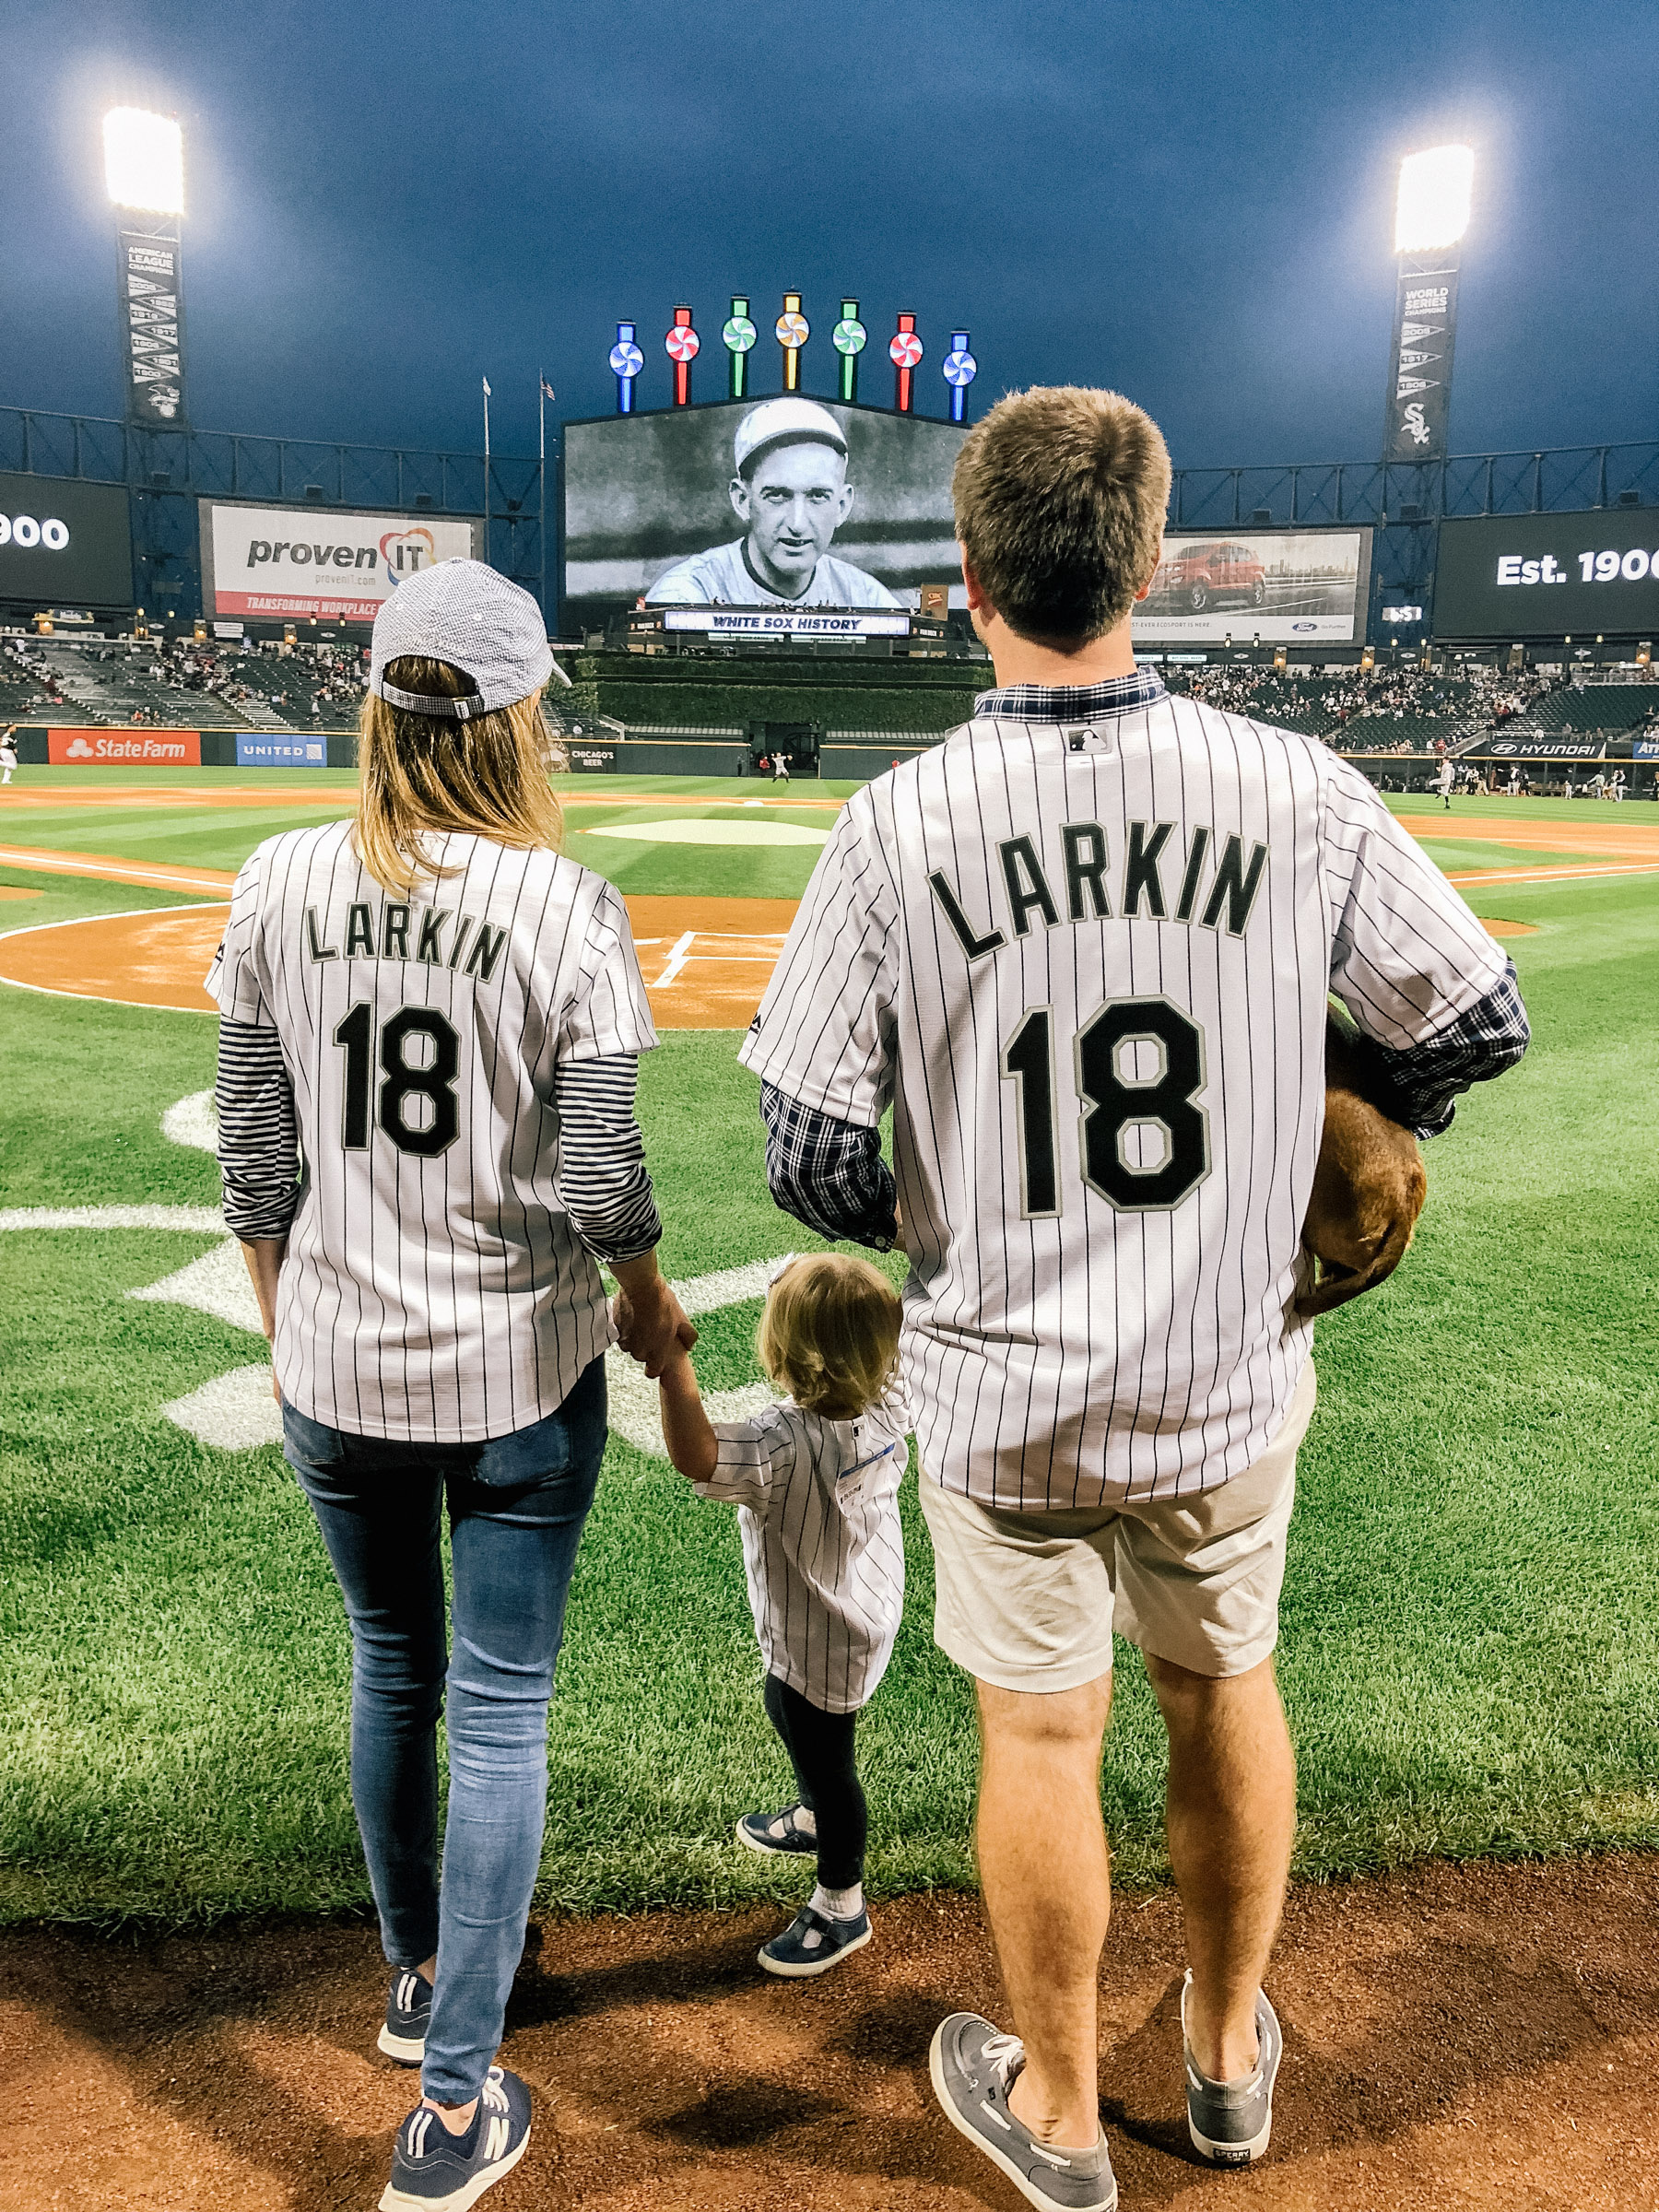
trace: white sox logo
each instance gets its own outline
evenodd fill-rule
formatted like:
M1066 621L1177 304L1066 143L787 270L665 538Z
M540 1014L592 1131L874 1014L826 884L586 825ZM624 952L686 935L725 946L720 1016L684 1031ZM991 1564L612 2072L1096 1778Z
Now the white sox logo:
M1429 442L1430 435L1430 429L1424 418L1422 404L1414 400L1404 409L1402 417L1402 428L1418 446Z

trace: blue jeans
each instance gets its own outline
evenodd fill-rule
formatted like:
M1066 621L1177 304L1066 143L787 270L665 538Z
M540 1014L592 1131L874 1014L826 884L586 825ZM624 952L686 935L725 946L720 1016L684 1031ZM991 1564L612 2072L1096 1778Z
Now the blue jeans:
M543 1833L547 1791L547 1715L576 1552L595 1490L606 1438L606 1397L603 1360L592 1363L553 1416L509 1436L480 1444L435 1445L370 1439L324 1426L284 1406L285 1454L312 1506L343 1594L352 1633L351 1792L389 1963L411 1969L437 1953L436 1987L422 2072L423 2091L444 2103L464 2103L478 2094L501 2037L507 1998L523 1947ZM438 1871L436 1729L447 1688L450 1790L441 1885ZM447 1649L440 1516L447 1495L451 1526L453 1653Z

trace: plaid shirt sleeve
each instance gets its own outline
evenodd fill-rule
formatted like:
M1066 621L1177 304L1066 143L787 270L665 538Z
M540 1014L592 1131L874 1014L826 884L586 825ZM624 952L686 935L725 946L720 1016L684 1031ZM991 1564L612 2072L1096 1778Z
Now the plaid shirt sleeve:
M1399 1050L1367 1040L1366 1053L1399 1102L1396 1117L1423 1139L1442 1133L1453 1121L1455 1098L1477 1083L1495 1078L1519 1061L1530 1042L1530 1026L1519 991L1516 969L1512 959L1497 985L1433 1037Z
M767 1129L766 1163L769 1186L776 1205L825 1239L854 1241L880 1252L891 1249L897 1234L894 1178L881 1158L878 1130L844 1122L798 1102L763 1080L760 1096L761 1114Z

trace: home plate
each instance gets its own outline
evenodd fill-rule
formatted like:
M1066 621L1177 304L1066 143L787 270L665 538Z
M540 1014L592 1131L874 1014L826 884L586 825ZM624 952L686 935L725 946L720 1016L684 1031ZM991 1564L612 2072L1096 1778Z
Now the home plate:
M272 1369L267 1361L236 1368L214 1379L184 1397L165 1404L160 1410L168 1418L208 1446L226 1451L249 1451L283 1441L281 1410L272 1393Z

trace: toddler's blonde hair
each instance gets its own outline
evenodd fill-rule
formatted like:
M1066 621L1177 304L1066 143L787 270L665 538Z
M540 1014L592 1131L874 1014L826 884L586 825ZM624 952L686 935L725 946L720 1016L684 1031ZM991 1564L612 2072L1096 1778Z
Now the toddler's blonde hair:
M885 1277L867 1262L848 1256L827 1254L794 1260L774 1281L759 1327L758 1354L766 1374L804 1409L835 1420L854 1418L882 1398L891 1385L896 1371L901 1308L900 1299Z

